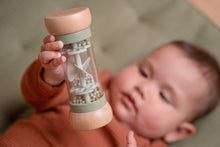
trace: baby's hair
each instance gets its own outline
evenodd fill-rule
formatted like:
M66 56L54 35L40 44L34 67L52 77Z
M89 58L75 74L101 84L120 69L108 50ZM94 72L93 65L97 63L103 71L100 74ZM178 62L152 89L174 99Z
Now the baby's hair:
M195 116L193 116L192 121L197 120L197 119L206 115L212 111L217 105L220 97L220 69L218 63L214 57L204 49L188 42L182 41L174 41L170 43L176 46L183 51L186 56L197 64L199 68L200 68L203 75L206 79L210 88L209 91L209 95L208 97L204 97L202 103L198 104L198 107Z

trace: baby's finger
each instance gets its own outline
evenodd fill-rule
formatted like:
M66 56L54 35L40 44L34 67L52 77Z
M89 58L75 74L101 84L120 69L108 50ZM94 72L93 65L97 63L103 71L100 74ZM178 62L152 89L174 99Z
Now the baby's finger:
M53 35L49 35L45 37L43 41L44 44L51 42L54 42L55 41L55 37Z
M59 52L53 51L43 51L45 52L40 52L38 56L39 61L43 64L47 64L54 59L61 57L61 54Z
M66 60L65 56L62 56L53 60L49 63L51 65L49 66L56 67L64 63Z
M125 147L137 147L136 140L135 140L133 131L130 131L127 136L127 146Z
M57 41L53 42L50 42L42 45L41 47L41 51L54 51L59 50L63 48L63 44L62 41Z
M63 56L60 57L55 59L52 59L49 63L45 64L42 64L42 68L43 67L49 70L53 70L57 68L66 61L66 58Z

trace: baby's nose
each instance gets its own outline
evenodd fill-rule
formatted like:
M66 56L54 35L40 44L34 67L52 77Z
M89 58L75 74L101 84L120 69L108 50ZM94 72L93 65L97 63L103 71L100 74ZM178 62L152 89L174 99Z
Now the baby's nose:
M155 94L157 93L157 84L152 82L142 82L135 86L135 90L140 94L143 100L145 100L149 97L151 97Z
M140 95L142 99L146 99L145 98L144 92L142 86L135 86L135 89L139 95Z

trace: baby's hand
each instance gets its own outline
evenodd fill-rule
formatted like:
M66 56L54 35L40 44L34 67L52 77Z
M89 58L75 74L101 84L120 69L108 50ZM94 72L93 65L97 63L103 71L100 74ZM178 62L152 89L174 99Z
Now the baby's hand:
M45 37L43 41L43 45L41 47L41 51L38 56L38 58L41 64L44 69L42 76L43 80L47 83L53 86L59 85L65 78L63 70L61 64L65 62L66 60L66 58L60 54L59 50L63 48L63 43L60 41L55 41L55 37L53 35L49 35Z
M129 131L128 135L127 136L127 146L125 147L137 147L136 141L134 137L134 132L133 131Z

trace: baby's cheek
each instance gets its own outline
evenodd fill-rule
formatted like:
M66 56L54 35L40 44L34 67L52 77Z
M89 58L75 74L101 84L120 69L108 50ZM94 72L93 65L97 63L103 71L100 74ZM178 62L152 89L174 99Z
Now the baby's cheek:
M145 131L141 133L145 133L146 137L155 138L159 138L163 136L169 129L170 124L168 124L166 119L163 115L161 111L161 113L152 112L151 110L151 113L145 113L145 115L141 117L139 117L139 121L141 125L139 126L141 126L143 131ZM141 128L139 128L140 129L141 131Z

